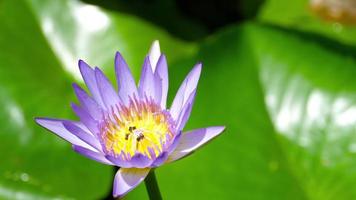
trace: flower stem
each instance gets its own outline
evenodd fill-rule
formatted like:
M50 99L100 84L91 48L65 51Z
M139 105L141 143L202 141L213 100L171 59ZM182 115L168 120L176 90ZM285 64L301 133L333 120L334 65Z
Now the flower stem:
M149 173L145 179L145 183L146 187L149 197L150 200L162 200L162 197L160 193L159 188L154 171L153 168Z

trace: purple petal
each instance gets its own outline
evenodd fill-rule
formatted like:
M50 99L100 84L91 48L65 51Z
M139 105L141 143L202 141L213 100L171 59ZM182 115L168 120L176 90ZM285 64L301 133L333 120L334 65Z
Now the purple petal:
M116 199L117 197L121 198L122 197L137 186L137 185L143 181L151 169L147 168L142 169L134 168L122 168L120 169L119 169L115 176L113 188L113 195Z
M222 133L225 128L226 127L220 126L216 126L218 127L211 127L194 130L183 134L176 149L169 156L167 160L167 162L171 162L182 158L188 155L204 144L206 143L221 133Z
M96 120L100 120L102 117L102 113L101 109L97 103L80 87L76 84L74 82L73 86L75 93L80 103L87 112Z
M158 79L161 83L160 82L161 99L161 106L164 110L166 108L166 104L168 91L168 68L166 59L165 55L162 54L159 59L157 63L157 65L154 74L157 80ZM158 83L157 86L159 87Z
M104 156L111 162L115 164L113 165L115 165L122 168L131 168L133 167L131 163L128 161L122 159L118 156L116 157L109 155Z
M64 127L63 122L70 121L68 120L57 119L45 118L36 118L35 121L41 126L54 133L60 137L74 145L80 146L94 150L91 146L86 143L70 132Z
M63 125L67 130L75 135L83 141L90 145L99 151L102 151L101 145L99 141L92 135L89 133L85 131L81 128L72 122L68 121L64 121L66 122L63 122Z
M101 96L96 82L95 73L93 69L87 64L84 61L80 60L79 61L79 68L83 78L87 86L93 97L100 107L104 108L104 104L101 98Z
M198 63L190 72L185 79L181 85L173 101L170 111L171 114L173 119L176 120L180 114L183 107L193 91L196 89L200 75L201 71L202 64Z
M175 150L178 145L180 141L181 135L182 137L182 132L180 131L174 138L172 143L167 150L167 151L169 155Z
M73 149L80 154L85 156L88 157L88 158L104 164L110 165L114 165L113 163L106 159L102 153L93 151L83 147L79 146L73 145Z
M106 155L106 158L116 165L117 166L124 168L145 168L151 165L153 161L153 160L144 155L137 153L139 154L134 155L130 160L123 160L120 156L116 156Z
M176 130L179 131L183 130L184 127L190 116L195 98L196 90L194 90L190 95L185 104L181 110L181 113L179 115L177 120L176 121Z
M119 52L117 52L115 58L115 70L118 83L119 93L119 95L122 101L127 105L130 101L130 97L137 96L137 89L136 84L130 70L127 65L125 61Z
M157 167L161 165L167 160L169 154L168 152L164 152L159 156L157 157L151 165L151 167Z
M100 93L101 96L105 106L106 106L107 110L109 110L112 108L113 108L120 103L120 100L118 95L115 90L112 86L110 82L107 78L99 68L95 68L95 75L97 83Z
M97 135L95 134L99 133L99 129L97 125L97 121L91 117L89 113L87 111L73 103L71 104L72 108L72 109L75 113L80 119L80 120L90 131L93 135Z
M162 81L160 77L154 75L154 80L155 94L155 98L154 98L156 103L159 105L161 105L162 99ZM165 109L166 108L161 106L161 108Z
M139 91L138 91L141 98L145 98L146 96L154 99L155 102L161 102L160 87L157 87L156 84L160 84L160 80L155 80L156 78L153 73L150 62L148 57L146 57L144 62L141 74L140 82L139 83Z
M153 160L144 155L137 153L139 154L134 155L131 159L130 162L132 166L132 167L137 168L144 168L148 167L152 164Z

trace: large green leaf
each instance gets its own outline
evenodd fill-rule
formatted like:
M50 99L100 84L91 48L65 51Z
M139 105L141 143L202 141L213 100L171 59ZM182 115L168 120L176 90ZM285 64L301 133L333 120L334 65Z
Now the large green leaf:
M1 107L0 116L0 199L42 199L55 198L96 199L106 196L111 189L113 171L111 167L98 164L72 152L70 145L39 127L33 121L34 116L48 116L75 119L69 107L69 102L75 100L70 84L76 79L80 80L78 75L77 62L79 58L86 60L91 64L100 66L113 77L113 59L116 50L121 50L132 66L136 75L151 42L155 39L160 39L164 45L173 44L173 48L166 53L173 60L179 58L194 50L194 46L180 42L170 37L165 33L151 25L129 16L106 12L96 7L69 0L61 1L16 1L6 0L0 2L0 103Z
M355 60L340 55L336 52L330 52L301 38L284 36L283 33L276 33L276 31L258 29L253 34L255 51L259 61L259 75L264 94L265 102L284 153L288 160L290 170L295 176L306 195L310 199L356 199L355 188L356 178L356 154L355 150L356 140L356 83L353 79L356 75L356 65ZM272 41L285 41L282 43L277 43Z
M197 153L188 158L158 170L158 175L164 196L169 199L356 199L356 169L356 132L355 128L356 116L356 83L353 79L356 75L356 64L354 60L318 45L301 35L258 25L245 25L241 27L232 27L209 39L203 44L196 59L203 60L205 66L198 91L198 95L190 122L189 128L223 124L227 124L227 130L224 134ZM185 70L173 66L170 75L182 77L194 62L191 60L177 64L186 66ZM179 85L175 78L175 86Z
M344 24L337 22L326 21L313 12L310 5L311 0L295 0L291 1L279 0L266 0L265 4L261 9L258 17L261 21L289 28L316 33L338 40L345 44L356 44L356 26L349 24ZM329 2L327 1L318 1L321 2Z

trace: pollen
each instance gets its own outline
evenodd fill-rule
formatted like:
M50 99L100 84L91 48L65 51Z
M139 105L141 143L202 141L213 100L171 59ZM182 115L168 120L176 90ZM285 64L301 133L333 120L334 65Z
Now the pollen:
M146 156L151 159L157 158L172 141L174 134L174 124L168 111L164 110L152 100L147 99L139 100L135 98L130 101L129 106L119 105L111 108L110 112L108 112L100 126L100 137L105 151L110 154L116 157L119 156L125 160L130 160L135 154L141 154Z

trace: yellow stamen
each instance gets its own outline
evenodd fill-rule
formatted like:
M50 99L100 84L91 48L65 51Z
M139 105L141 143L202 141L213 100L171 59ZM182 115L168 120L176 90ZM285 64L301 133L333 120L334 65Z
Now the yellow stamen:
M112 112L112 117L107 117L102 128L102 134L106 150L120 156L124 159L129 159L136 154L139 153L144 155L151 159L154 157L158 157L163 150L165 144L173 138L173 134L171 130L172 124L170 124L170 115L162 110L159 106L151 101L138 101L136 100L131 102L129 106L122 106L118 108L116 113Z

